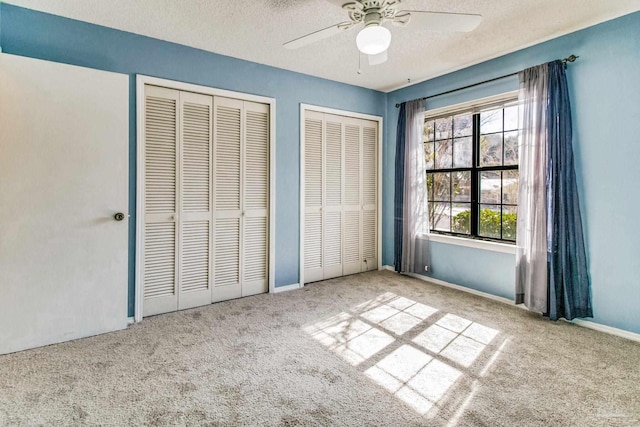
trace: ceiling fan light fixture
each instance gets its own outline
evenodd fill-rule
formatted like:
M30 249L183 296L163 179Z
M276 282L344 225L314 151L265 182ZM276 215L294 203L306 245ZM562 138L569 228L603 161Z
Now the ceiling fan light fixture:
M359 50L361 52L368 55L376 55L381 53L388 49L391 41L391 32L386 28L380 25L369 25L359 32L356 38L356 43Z

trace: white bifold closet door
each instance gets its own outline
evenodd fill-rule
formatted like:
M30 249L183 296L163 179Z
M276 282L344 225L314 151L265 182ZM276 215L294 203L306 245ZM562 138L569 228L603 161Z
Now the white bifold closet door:
M377 122L311 111L305 111L304 182L304 283L377 269Z
M362 240L362 257L363 261L361 271L378 270L378 264L378 213L377 209L378 203L378 191L377 180L378 160L377 156L378 138L378 126L376 122L372 121L363 121L362 126L362 220L361 234Z
M361 272L362 264L362 211L361 207L362 191L362 133L361 120L344 117L344 143L343 147L344 157L344 200L343 204L344 226L344 238L343 242L344 254L344 263L343 274L347 275Z
M343 250L342 246L343 228L343 215L342 211L343 197L343 141L344 135L341 117L326 114L324 122L325 126L324 161L323 176L325 185L324 189L322 213L323 219L323 243L322 247L323 265L323 278L328 279L343 275Z
M269 186L269 105L175 90L147 85L145 89L144 149L144 223L142 251L143 316L189 308L238 297L268 292L268 220Z
M215 183L214 244L215 248L213 301L219 301L267 292L268 245L269 157L269 114L268 105L215 96L214 103L214 131Z
M211 133L212 97L153 86L145 86L144 210L145 217L143 259L144 316L203 305L211 302L211 177L212 138Z
M304 261L304 282L311 282L322 280L324 276L323 269L323 224L322 211L324 187L323 170L324 156L323 152L324 130L324 114L306 110L305 117L305 128L304 165L305 170L304 183Z

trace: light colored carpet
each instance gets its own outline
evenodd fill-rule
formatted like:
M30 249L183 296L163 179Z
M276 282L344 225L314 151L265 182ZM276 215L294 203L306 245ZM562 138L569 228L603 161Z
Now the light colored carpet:
M300 290L274 295L263 295L145 319L127 330L0 357L0 425L118 425L305 426L455 426L607 426L640 425L640 344L561 322L553 323L514 307L387 272L373 272L311 284Z

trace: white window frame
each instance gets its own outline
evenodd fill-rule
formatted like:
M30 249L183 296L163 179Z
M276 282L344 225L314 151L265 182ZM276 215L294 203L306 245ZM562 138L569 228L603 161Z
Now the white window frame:
M432 116L440 116L457 113L463 110L474 112L489 109L493 106L497 106L502 104L507 101L513 101L514 98L518 98L518 90L500 94L435 109L425 111L425 118ZM434 233L430 233L419 237L435 242L486 250L510 254L516 254L516 244L491 241L459 236L452 236L444 234Z

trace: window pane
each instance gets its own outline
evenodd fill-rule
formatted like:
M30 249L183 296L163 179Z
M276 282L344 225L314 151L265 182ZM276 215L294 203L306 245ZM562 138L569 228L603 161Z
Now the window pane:
M502 203L515 205L517 204L518 188L518 180L519 174L518 170L509 170L507 171L503 171L502 188L503 194Z
M457 203L452 205L452 232L459 233L470 234L471 230L471 205L468 203Z
M500 206L484 205L480 205L479 223L479 235L483 237L496 238L500 238L501 217Z
M504 109L504 130L507 131L514 130L518 129L518 105L514 106L508 107Z
M451 203L433 203L433 222L435 230L451 232L450 225L451 213L450 211L451 207Z
M428 203L429 219L429 226L430 230L434 230L434 228L435 204L431 202Z
M433 141L434 139L435 124L434 120L430 120L425 122L424 133L424 140L425 142L429 141Z
M504 132L504 165L518 165L518 131L511 132Z
M463 171L461 172L454 172L451 174L452 184L452 201L471 202L471 171Z
M467 136L471 136L473 131L473 116L471 113L467 113L467 114L455 116L453 120L454 137Z
M433 200L439 201L450 202L450 173L433 173Z
M502 165L502 135L500 132L499 134L481 135L480 142L480 166L498 166Z
M425 165L426 169L433 169L434 167L434 144L431 142L426 142L425 144L424 142L425 154Z
M452 140L444 140L442 141L435 141L435 169L446 168L452 168Z
M481 134L500 132L503 130L503 109L498 109L496 110L492 110L484 111L480 113L480 128Z
M502 237L503 239L515 241L516 240L517 218L517 207L513 206L503 206L502 221L503 226L502 233Z
M472 137L454 138L453 145L453 156L454 154L453 163L453 167L472 167Z
M433 188L433 182L434 180L433 173L427 173L426 176L427 193L427 197L428 201L432 201L434 199Z
M435 125L435 139L438 140L444 139L448 139L452 137L452 117L445 118L441 118L436 120Z
M501 204L501 171L487 171L480 173L480 202L482 203Z

